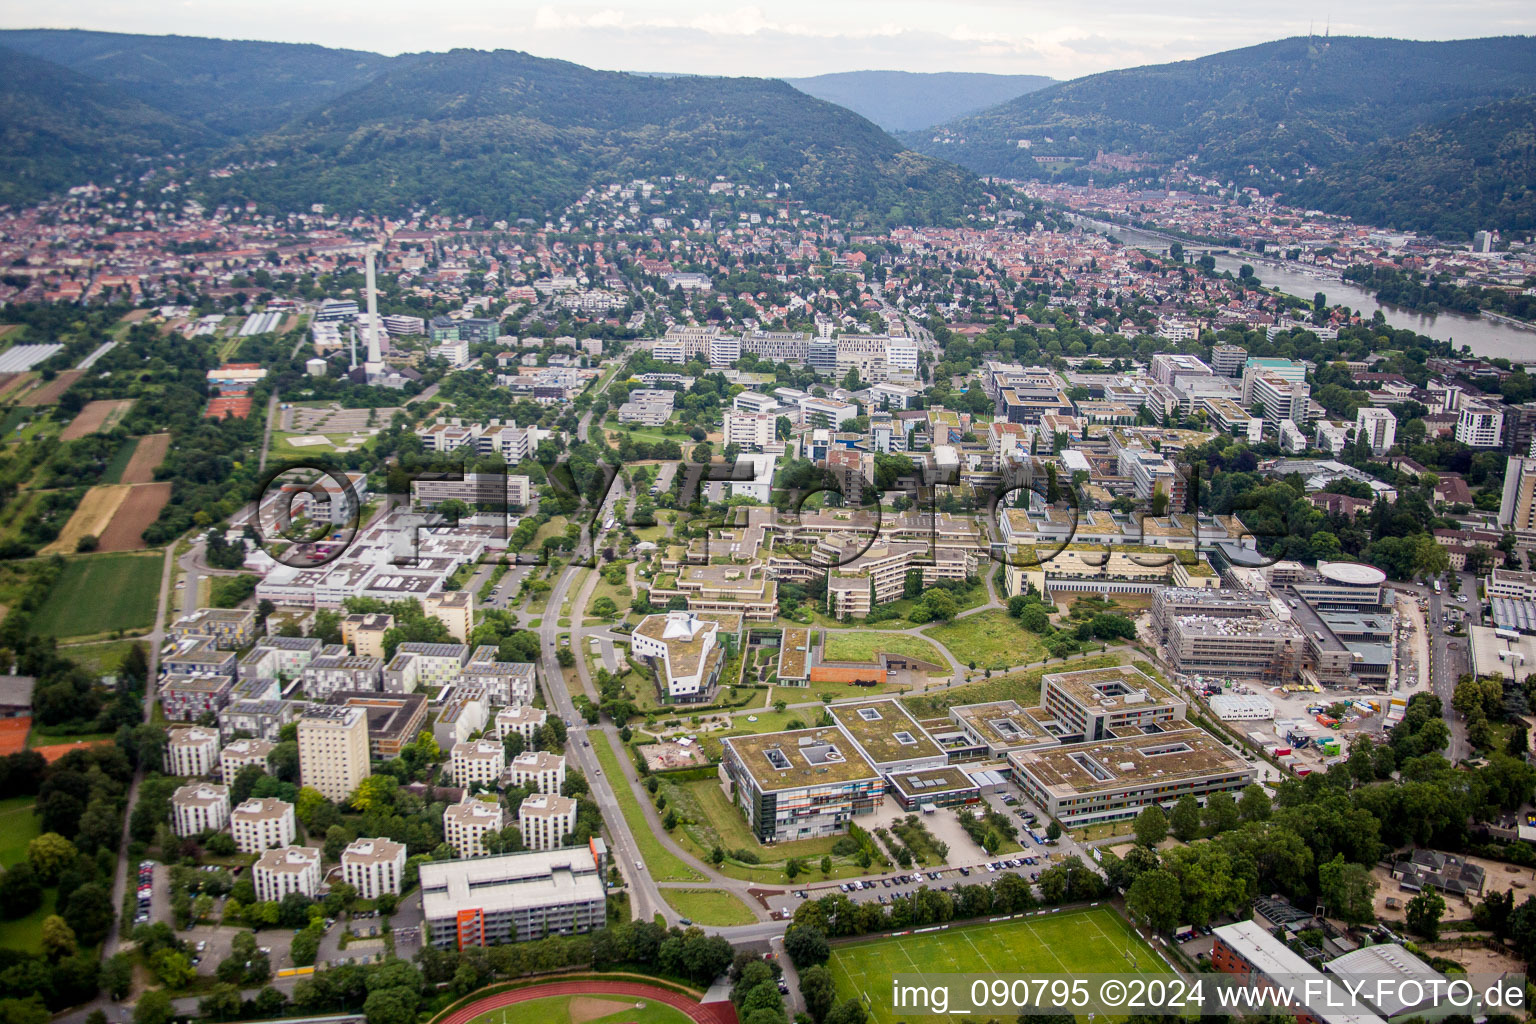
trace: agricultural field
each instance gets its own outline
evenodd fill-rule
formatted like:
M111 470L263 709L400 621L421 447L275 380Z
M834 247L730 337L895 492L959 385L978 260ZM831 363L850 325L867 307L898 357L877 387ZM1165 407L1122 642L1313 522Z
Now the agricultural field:
M1045 659L1046 649L1039 636L1027 631L1003 609L990 609L926 629L924 634L945 646L963 664L973 664L978 669L1005 669L1034 663Z
M80 439L103 430L108 430L121 421L133 404L134 399L122 399L118 400L97 400L88 402L61 433L61 439L67 441Z
M846 662L873 663L878 652L902 655L923 660L941 666L947 666L948 662L933 644L919 637L899 634L886 634L876 631L854 631L827 632L822 658L824 662Z
M170 499L173 485L168 481L132 485L108 527L99 536L99 550L106 552L141 550L147 546L142 536L144 530L158 518L161 510Z
M86 494L56 539L41 549L41 554L70 553L76 552L78 542L82 537L89 536L100 538L105 532L129 493L134 488L123 484L93 486Z
M140 438L121 476L121 483L134 484L150 483L154 481L154 470L163 462L170 445L171 435L167 433L144 436Z
M120 483L124 474L136 451L139 442L139 438L127 438L114 454L102 474L101 483L106 484Z
M34 634L59 637L92 636L117 630L144 629L154 622L163 559L157 554L95 554L69 560L47 600L33 617L31 627ZM78 599L81 594L91 594L89 602Z
M987 976L1032 974L1067 975L1090 973L1167 973L1169 969L1120 916L1106 906L1045 913L1013 920L897 937L889 937L834 946L829 965L840 999L858 998L864 1001L872 1024L892 1024L921 1015L891 1006L891 980L896 974L949 973Z
M22 394L18 401L18 405L31 407L54 404L85 372L78 370L66 370L58 374L53 380L45 382L32 390Z

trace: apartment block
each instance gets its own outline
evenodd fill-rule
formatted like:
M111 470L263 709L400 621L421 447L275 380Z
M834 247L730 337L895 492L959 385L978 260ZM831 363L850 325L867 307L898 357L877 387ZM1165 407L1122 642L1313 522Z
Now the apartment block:
M455 744L451 751L450 768L456 787L467 788L476 782L487 788L494 788L505 769L505 755L502 743L496 740L482 739Z
M536 792L559 794L566 777L566 759L562 756L543 751L534 751L516 755L506 767L505 777L509 786L530 789Z
M494 721L495 736L499 740L504 740L509 735L515 733L521 736L526 749L535 743L537 734L547 720L547 711L528 705L521 706L502 708L497 711Z
M311 705L298 717L297 728L301 783L317 790L328 799L338 803L346 800L369 773L370 765L367 717L363 708L350 706Z
M575 830L577 804L576 800L554 794L538 793L525 798L519 806L518 815L519 829L525 845L529 850L544 851L561 848L563 838Z
M217 729L195 727L168 730L164 758L164 763L167 774L179 776L211 776L218 763L220 744Z
M173 793L171 802L173 825L176 835L184 837L196 836L204 832L221 830L230 818L230 798L227 786L204 782L189 785L180 787Z
M248 645L256 639L256 609L228 609L202 608L177 619L170 628L171 635L178 638L199 636L210 638L220 650L235 650Z
M227 782L232 781L241 769L248 765L257 765L265 772L269 766L269 757L276 744L268 740L247 738L233 741L223 747L219 754L220 777Z
M285 846L293 842L296 835L296 818L294 805L275 798L250 798L230 811L230 827L237 849L244 853L259 853L269 848Z
M291 846L268 850L261 854L251 870L258 900L265 902L280 902L289 892L297 892L312 898L317 894L321 878L321 851L317 847Z
M445 808L443 820L445 843L454 849L460 858L487 856L483 841L488 832L500 832L505 826L505 816L500 803L467 797L457 803Z
M358 838L348 845L341 855L340 860L344 881L353 886L361 899L375 900L384 893L401 894L406 860L406 846L383 838Z

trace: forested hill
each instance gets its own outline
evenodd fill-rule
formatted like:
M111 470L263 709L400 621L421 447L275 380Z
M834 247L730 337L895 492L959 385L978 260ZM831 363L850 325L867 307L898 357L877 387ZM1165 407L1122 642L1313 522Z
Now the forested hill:
M499 219L530 217L540 222L597 182L656 175L714 176L767 187L786 182L785 202L873 224L950 220L981 193L974 177L953 166L913 153L864 118L772 79L664 78L605 72L516 52L457 50L396 63L368 83L249 143L236 157L276 163L219 182L224 198L243 197L292 209L323 201L330 209L402 213L419 208Z
M1224 176L1244 174L1259 184L1279 185L1283 177L1336 168L1383 140L1398 138L1485 105L1536 93L1536 38L1508 37L1437 42L1342 37L1285 39L1184 62L1109 72L1051 86L925 132L909 133L903 137L918 150L940 154L979 173L1033 178L1048 174L1105 179L1105 169L1086 166L1099 151L1143 157L1153 168L1194 156L1196 169ZM1328 191L1338 200L1330 209L1355 202L1350 181L1340 177ZM1067 158L1042 162L1039 157Z
M314 45L227 40L179 36L156 36L75 30L0 30L0 45L51 62L111 86L166 113L205 126L222 135L239 137L278 127L296 115L366 83L392 63L410 58L390 58L370 52L335 49Z
M207 144L206 133L114 89L51 63L0 46L0 203L32 202L52 192L94 179L100 180L176 150Z
M1054 84L1053 78L1037 75L1007 75L961 72L854 71L784 79L801 91L855 111L888 131L920 130L969 113L980 111L1021 95Z
M1433 233L1448 238L1468 238L1476 230L1493 227L1522 231L1536 230L1536 96L1492 104L1378 144L1350 159L1309 178L1286 192L1287 200L1301 206L1330 208L1368 224Z

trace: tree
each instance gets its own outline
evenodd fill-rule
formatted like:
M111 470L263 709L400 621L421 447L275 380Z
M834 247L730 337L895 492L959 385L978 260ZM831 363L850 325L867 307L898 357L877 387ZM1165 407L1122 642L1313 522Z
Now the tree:
M1203 816L1204 825L1209 834L1218 835L1237 826L1240 819L1240 812L1230 792L1217 792L1208 796Z
M1238 802L1239 816L1244 823L1267 820L1272 809L1271 800L1262 787L1255 783L1251 783L1243 789Z
M821 860L820 865L820 870L824 876L830 876L832 869L832 860L830 855L824 855Z
M834 1009L830 1011L825 1019L825 1024L866 1024L867 1018L867 1013L863 1005L858 998L852 998L837 1005Z
M1168 818L1170 830L1177 839L1183 842L1190 842L1199 837L1201 833L1201 812L1197 799L1191 794L1187 793L1179 798Z
M813 1021L819 1024L824 1020L836 1001L835 983L830 973L825 966L818 964L800 972L800 992Z
M408 988L400 987L391 987L370 991L364 1003L363 1012L369 1024L414 1024L420 997Z
M786 953L797 969L801 969L826 962L830 955L830 948L825 935L820 929L808 925L794 924L787 929L783 940Z
M1140 812L1134 822L1135 843L1149 849L1155 847L1167 837L1169 825L1167 816L1157 805L1149 805Z
M134 1024L171 1024L175 1014L169 993L161 988L146 993L140 997L134 1009L133 1020Z
M57 882L60 874L75 858L77 852L74 844L56 832L45 832L30 841L27 847L27 858L39 882L44 885L52 885Z
M110 894L106 886L98 882L89 882L78 887L71 894L62 916L73 930L81 943L87 946L93 946L101 942L113 925L115 917Z
M13 919L26 916L42 904L42 889L30 864L24 860L0 875L0 918Z
M1406 906L1406 924L1410 931L1430 941L1438 940L1440 922L1446 908L1445 902L1439 893L1431 889L1425 889L1409 900Z
M1367 869L1358 864L1346 862L1342 854L1338 854L1331 860L1318 866L1319 894L1330 915L1351 924L1365 924L1374 920L1373 902L1378 883Z
M1127 911L1154 931L1166 933L1177 927L1183 906L1180 881L1177 876L1166 870L1158 868L1141 872L1127 891L1125 903Z
M49 915L43 920L42 927L41 943L44 953L51 959L55 961L74 955L77 950L76 935L63 918L57 915Z
M1046 828L1046 835L1047 839L1053 842L1059 840L1063 832L1062 828L1057 820L1053 819L1048 824Z

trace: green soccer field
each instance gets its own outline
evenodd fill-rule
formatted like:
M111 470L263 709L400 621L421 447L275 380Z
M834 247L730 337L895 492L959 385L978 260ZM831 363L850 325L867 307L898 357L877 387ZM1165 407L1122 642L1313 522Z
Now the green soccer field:
M858 997L863 1001L873 1024L891 1024L914 1017L909 1009L897 1014L891 1007L891 986L894 975L924 973L981 974L1166 973L1169 969L1111 908L1099 907L1037 915L1009 921L834 946L828 966L834 978L839 999Z

